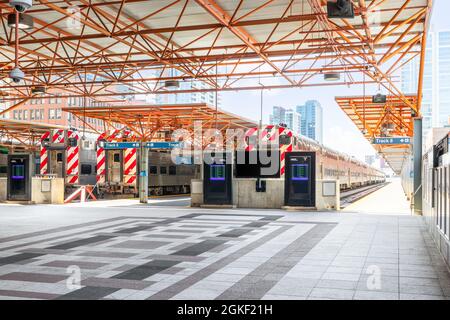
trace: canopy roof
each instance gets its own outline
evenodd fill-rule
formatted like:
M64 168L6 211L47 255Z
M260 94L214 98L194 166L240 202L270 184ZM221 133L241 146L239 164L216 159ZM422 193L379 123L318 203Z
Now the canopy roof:
M53 129L67 129L69 127L25 121L2 119L0 119L0 145L3 146L14 149L37 149L41 136L46 132Z
M355 19L327 19L326 0L268 0L260 1L238 0L77 0L71 1L35 0L33 7L26 12L34 18L34 29L20 31L19 63L27 78L19 84L12 83L8 77L9 70L14 66L14 33L7 28L6 17L12 10L5 0L0 3L3 26L0 30L0 90L6 101L20 101L31 96L31 87L41 85L46 87L49 95L61 90L63 97L80 96L98 100L109 100L126 95L155 93L194 92L213 90L248 90L252 89L361 84L363 72L372 82L379 82L394 95L403 98L403 94L395 85L391 77L404 61L421 55L424 51L425 37L432 5L432 0L353 0ZM182 82L198 81L204 85L167 89L163 82L169 79L176 79ZM323 73L341 73L340 81L330 83L323 81Z
M134 134L135 138L144 141L151 140L157 132L166 131L170 132L177 129L185 129L190 131L194 130L195 121L199 121L203 129L215 129L222 130L236 128L246 129L256 127L257 123L252 121L206 104L174 104L170 105L137 105L129 106L91 107L87 108L73 107L63 108L63 110L71 113L83 121L84 117L99 119L103 120L106 126L115 127L116 124L120 124L130 129Z
M387 96L387 103L373 103L372 96L360 97L335 97L336 101L342 109L355 124L364 135L370 143L373 143L373 139L377 137L413 137L413 125L412 108L396 96ZM384 157L394 171L399 174L406 160L410 153L410 145L377 145L373 144L374 148ZM407 98L410 104L417 104L417 97L414 95L408 95L404 97Z

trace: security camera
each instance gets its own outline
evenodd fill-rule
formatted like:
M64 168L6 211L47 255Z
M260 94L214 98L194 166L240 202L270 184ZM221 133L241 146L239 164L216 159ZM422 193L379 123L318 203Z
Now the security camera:
M19 83L24 79L25 75L22 70L19 69L21 68L15 67L16 68L12 69L9 75L10 79L15 83Z
M10 6L15 8L18 12L23 13L33 5L32 0L9 0L9 4Z

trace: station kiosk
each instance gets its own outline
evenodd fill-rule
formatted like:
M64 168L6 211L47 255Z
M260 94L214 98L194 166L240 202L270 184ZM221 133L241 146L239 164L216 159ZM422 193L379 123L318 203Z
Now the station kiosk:
M315 207L316 183L315 171L316 163L316 156L315 152L294 152L286 154L285 192L285 206L302 207Z
M232 155L229 153L218 153L212 155L208 160L212 161L204 161L203 168L203 187L204 205L232 205L233 201L232 192Z
M33 173L33 156L30 154L12 154L8 155L7 176L7 200L12 201L31 201L31 181Z

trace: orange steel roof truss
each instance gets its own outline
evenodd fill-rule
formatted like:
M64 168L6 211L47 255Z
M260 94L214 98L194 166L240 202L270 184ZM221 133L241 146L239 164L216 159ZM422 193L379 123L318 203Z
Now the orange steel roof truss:
M0 119L0 145L15 150L38 150L41 136L46 132L53 129L67 129L66 127L46 124L41 124L32 122L13 120Z
M144 105L122 106L78 108L63 108L63 110L71 113L89 126L88 122L84 121L85 117L93 118L103 120L107 130L115 129L118 123L134 132L134 139L141 141L148 141L153 140L158 132L167 131L171 132L177 129L184 129L192 133L194 132L194 121L201 121L201 130L210 129L216 129L222 131L229 129L246 129L256 127L257 123L224 111L205 104L182 104L177 105Z
M413 123L412 110L409 105L405 104L403 100L395 96L387 96L387 104L375 103L372 102L372 96L364 97L335 97L336 101L341 108L354 123L361 132L363 132L367 140L372 143L372 139L376 137L413 137ZM410 145L401 145L397 146L391 145L372 145L376 150L383 155L391 166L393 170L397 172L401 171L403 163L410 151ZM417 105L417 96L404 96L409 100L409 104Z
M35 0L33 7L26 12L34 18L34 29L19 31L19 63L27 78L19 84L12 83L7 75L14 66L14 34L7 26L6 19L12 10L4 0L0 5L2 23L0 27L0 92L3 100L11 103L9 111L32 97L31 88L35 86L46 86L47 96L62 91L62 97L85 97L99 101L107 101L127 95L183 93L220 90L225 91L336 85L362 85L362 73L369 79L368 83L378 83L409 106L409 101L399 89L393 76L404 62L418 56L423 58L432 0L354 0L355 19L327 19L325 0L266 0L262 1L190 0L82 0L65 1ZM165 89L164 80L175 80L182 82L198 81L205 85L187 89ZM323 73L341 73L341 81L328 83L323 80ZM420 99L411 108L420 111ZM117 90L117 84L123 85L127 92ZM421 97L420 84L416 96Z

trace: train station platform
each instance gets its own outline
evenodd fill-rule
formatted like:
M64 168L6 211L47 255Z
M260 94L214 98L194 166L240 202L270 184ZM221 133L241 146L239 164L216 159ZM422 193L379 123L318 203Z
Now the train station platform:
M363 198L356 202L345 208L344 212L351 212L372 214L393 215L412 215L411 210L410 203L405 195L399 178L394 178L390 180L388 185Z
M422 218L400 212L387 215L376 209L384 203L375 201L396 188L395 182L360 203L374 203L376 208L356 213L359 203L354 206L351 212L287 212L279 210L218 210L189 208L184 205L130 205L132 200L121 200L110 206L91 205L81 208L76 205L0 206L0 299L252 299L394 299L450 299L450 274L426 229Z

